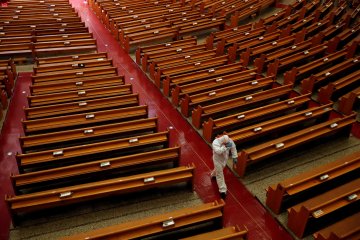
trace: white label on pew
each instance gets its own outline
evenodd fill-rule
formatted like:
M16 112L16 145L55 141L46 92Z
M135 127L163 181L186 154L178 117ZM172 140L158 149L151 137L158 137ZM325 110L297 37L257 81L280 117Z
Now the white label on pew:
M100 165L101 168L104 167L110 166L111 165L109 161L105 162L101 162Z
M306 112L304 115L307 117L311 116L312 114L312 112Z
M237 6L233 5L230 7L234 8Z
M248 2L248 0L244 0L244 2Z
M358 59L354 59L353 61L354 63L358 62Z
M215 72L215 69L209 69L208 72L210 73Z
M146 30L147 29L151 27L151 25L145 25Z
M59 29L59 32L65 32L65 29Z
M253 131L256 132L261 131L263 129L260 127L256 127L258 128L254 128Z
M295 45L290 48L292 49L296 49L298 47Z
M236 27L232 29L234 30L232 31L237 31L239 29Z
M36 25L32 25L29 27L33 28L36 28Z
M72 59L78 59L80 57L78 56L74 55L76 56L72 56Z
M275 13L274 16L278 16L278 13Z
M54 9L49 9L50 12L54 12L56 10Z
M61 26L67 26L67 23L62 23Z
M241 119L245 118L245 115L243 114L240 115L239 116L238 114L237 119Z
M265 38L262 36L257 39L262 40Z
M211 96L216 95L216 92L212 92L207 95Z
M339 28L339 25L334 26L337 28Z
M134 139L129 139L129 143L133 143L138 142L138 139L136 138L132 138Z
M277 149L284 147L284 143L277 143L275 146L276 150Z
M350 31L353 33L356 31L353 29Z
M3 30L3 27L0 27L0 30Z
M255 80L251 82L251 85L254 85L258 84L258 81Z
M324 58L323 60L324 62L328 61L328 58Z
M164 6L167 8L171 6L168 4Z
M325 174L319 177L321 178L318 178L322 181L323 181L329 178L329 175L327 174Z
M221 3L224 5L227 3L224 1Z
M187 14L186 12L182 12L182 14L183 16Z
M212 21L216 21L217 19L216 18L212 18Z
M245 32L244 35L249 35L250 33L249 32Z
M78 106L79 104L80 108L82 106L86 106L87 104L87 102L79 102Z
M4 24L9 24L10 22L9 21L5 21Z
M172 12L173 12L173 9L170 9L167 11Z
M188 55L183 58L187 59L192 58L190 57L192 56Z
M85 131L84 129L84 134L92 134L94 132L93 129L86 129Z
M68 38L68 35L64 35L61 37L65 38Z
M57 5L50 5L50 7L55 7Z
M125 6L120 9L124 10L126 9L126 6Z
M0 35L5 35L5 33L4 32L0 32Z
M320 22L316 24L319 26L323 24Z
M336 123L332 123L330 126L330 128L335 128L339 125Z
M155 4L156 5L160 2L157 1L153 3Z
M164 221L162 227L163 225L163 228L169 227L175 225L175 223L173 219L169 219L169 220Z
M303 19L303 22L306 22L306 19Z
M197 25L197 22L194 22L191 24L196 25Z
M309 51L307 50L303 52L305 55L309 54Z
M245 101L248 101L252 99L254 97L250 96L246 96L248 97L245 97Z
M75 83L76 86L79 86L83 85L83 82L81 81Z
M154 177L147 177L149 178L144 178L144 183L152 182L156 180L155 179Z
M20 13L21 11L20 10L16 10L15 13Z
M296 102L293 100L291 100L286 103L288 104L291 105L289 104L294 104Z
M97 61L104 61L106 59L102 58L98 58Z
M53 156L59 156L63 155L63 150L61 150L53 152Z
M160 32L158 30L153 32L154 34L158 34Z
M271 45L277 45L277 42L275 41L271 43L273 44Z
M348 201L353 201L351 200L357 199L357 194L352 194L347 197Z
M252 9L254 6L252 5L248 8Z
M194 63L194 66L197 66L201 64L200 62L196 62L198 63Z
M88 114L84 117L87 119L90 119L95 117L95 115L93 114Z
M73 194L72 193L71 191L67 192L60 193L59 197L62 198L69 197Z
M166 43L165 46L167 47L171 46L171 43Z
M83 75L83 72L77 72L76 75Z
M120 3L117 3L114 5L119 6L120 6Z
M78 67L78 64L72 64L72 67Z
M13 19L18 19L20 17L16 16L13 16Z
M60 15L56 13L54 14L52 15L54 16L56 16Z
M326 76L328 76L332 74L330 72L326 72L325 75Z
M138 18L138 15L134 15L133 17L134 19Z
M133 13L133 10L129 10L128 13Z
M290 16L286 19L290 20L292 18Z
M40 3L44 3L44 1L40 1Z
M79 90L78 95L85 95L86 93L86 91L80 91Z
M182 21L186 21L187 19L188 18L183 18Z
M69 41L65 41L64 44L65 45L71 45Z
M60 18L56 19L57 21L61 22L62 20L63 19Z
M21 9L23 8L23 6L19 6L16 8Z

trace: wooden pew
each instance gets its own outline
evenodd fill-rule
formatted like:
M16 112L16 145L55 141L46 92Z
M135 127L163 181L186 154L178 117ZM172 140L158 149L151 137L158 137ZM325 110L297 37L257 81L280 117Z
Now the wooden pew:
M72 129L80 127L84 127L93 126L100 123L108 123L118 121L124 121L133 119L137 119L147 117L148 113L148 109L146 105L145 106L141 106L122 108L117 109L100 111L92 112L81 114L70 115L51 118L34 120L23 120L22 122L24 131L26 135L49 132L55 130Z
M82 21L77 22L73 21L68 22L64 22L46 23L44 20L44 23L41 23L34 25L28 22L28 23L23 25L12 23L13 24L1 25L0 30L1 30L5 32L12 32L23 31L27 32L36 33L36 31L45 30L52 30L57 29L60 33L59 29L70 28L81 28L85 27L85 23L81 22ZM36 36L40 39L44 38L46 36ZM37 37L33 40L36 41Z
M213 90L195 94L190 95L186 94L180 105L181 107L181 112L185 117L189 117L189 116L193 109L200 105L202 106L206 106L211 104L220 103L229 99L235 98L251 94L258 92L262 90L270 89L275 81L273 77L267 77L260 79L260 78L255 81L249 81L240 83L225 87L218 88Z
M163 132L155 133L107 141L75 146L35 152L21 154L17 154L16 157L20 171L31 168L37 168L46 169L53 168L60 165L72 165L70 164L94 160L103 158L104 156L121 155L129 154L129 152L139 151L143 151L144 148L152 146L162 146L167 147L169 138L167 130Z
M240 63L229 64L222 66L217 67L190 73L185 73L172 78L168 77L166 77L163 81L163 92L165 96L169 96L172 91L172 89L174 89L176 85L179 85L194 82L203 80L208 78L212 78L219 77L226 74L233 73L237 71L241 71L244 70L244 66L243 68L241 61ZM156 83L158 87L160 87L160 83Z
M142 67L144 71L146 71L149 65L155 60L155 61L159 59L168 57L173 56L187 56L190 54L194 54L200 52L202 52L206 50L206 46L203 44L199 44L201 45L188 45L179 47L177 46L165 48L160 50L151 51L145 52L142 58Z
M73 53L71 54L78 52L78 53L85 52L96 52L97 50L97 44L95 39L89 38L90 39L71 40L69 39L65 41L61 41L41 42L37 42L33 44L34 54L36 57L44 55L53 55L61 53Z
M352 126L355 121L355 115L352 115L341 118L335 118L319 124L314 125L296 132L290 134L246 149L243 149L238 155L238 163L234 166L235 171L240 175L238 176L244 176L245 172L247 166L275 155L305 144L311 141L334 134L341 133L348 135Z
M168 78L171 79L184 73L184 72L189 74L192 72L200 71L206 69L213 68L228 64L229 60L228 55L224 55L222 56L217 57L210 59L206 59L198 62L190 63L186 63L182 65L177 65L158 70L154 75L155 79L154 78L155 83L158 83L155 85L161 85L161 83L164 78Z
M191 25L185 26L179 26L179 29L177 35L178 38L181 37L200 31L207 30L214 28L218 28L220 30L224 29L226 20L227 19L220 17L216 18L214 18L210 19L205 22L201 23L198 22L200 21L195 21L190 24ZM178 27L178 26L174 25L177 27Z
M345 29L345 30L333 38L329 41L329 52L334 52L341 49L342 48L353 39L357 37L359 35L360 31L360 23L359 23L351 28L349 28Z
M32 43L21 43L17 44L0 44L0 57L4 58L4 57L8 58L10 56L14 57L15 56L31 56L33 51L33 46L30 44Z
M357 212L348 217L329 226L313 234L314 239L317 240L330 240L351 239L358 239L360 236L360 228L358 222L359 224L360 218L360 212Z
M266 105L243 112L230 115L220 118L216 119L210 118L203 123L203 137L207 142L211 143L217 134L225 131L229 131L235 128L239 128L252 122L257 122L263 119L268 119L276 116L281 115L288 111L292 111L294 109L302 109L305 104L309 103L311 99L309 98L310 94L303 95L297 96L278 102Z
M340 63L326 69L310 76L310 77L305 79L301 81L301 91L302 93L311 92L320 87L320 86L330 82L331 80L349 72L352 72L360 63L360 58L359 56L354 58L350 58Z
M202 125L203 122L207 120L211 117L219 117L233 113L236 110L243 110L251 106L258 105L271 100L280 99L286 97L292 92L291 85L286 85L284 86L278 87L268 90L242 97L240 97L229 100L223 102L205 106L204 107L200 105L192 111L192 123L195 128L199 129Z
M96 239L107 238L105 239L128 238L128 239L135 238L143 238L147 236L158 234L164 232L174 231L189 226L193 226L199 223L213 221L219 221L222 217L222 213L225 202L221 200L192 207L177 210L159 215L151 216L146 218L98 229L63 238L62 240L85 239L89 238Z
M172 103L177 107L185 96L185 94L189 94L189 95L207 91L222 87L230 86L231 85L236 84L247 81L254 80L261 77L255 73L254 68L249 70L245 70L230 74L223 75L219 77L215 78L206 79L199 81L187 84L180 85L176 85L176 86L171 93Z
M198 43L197 42L196 38L192 37L187 39L174 41L161 44L157 44L148 46L138 47L135 53L136 58L136 62L140 65L142 61L141 60L144 55L149 52L154 52L165 49L170 48L182 48L185 46L191 45L195 45ZM147 65L147 64L148 63L144 64ZM143 70L146 71L146 70L147 69Z
M87 107L87 103L84 103L84 101L92 100L100 98L111 97L126 95L132 94L132 84L126 84L122 85L98 88L94 88L86 90L76 91L72 91L49 94L38 95L34 96L27 96L29 107L38 107L48 105L52 106L64 103L68 103L76 101L81 101L83 102L78 102L72 105L74 106L78 105L77 108L82 107Z
M292 55L282 58L277 58L273 63L269 63L268 65L267 74L269 76L271 75L276 76L278 72L279 71L287 67L292 66L297 63L303 61L307 60L307 59L319 56L323 56L324 55L327 48L328 47L324 44L318 46L305 50L306 51L296 53Z
M4 24L9 25L27 25L29 24L29 20L31 20L31 25L29 26L36 26L36 24L41 24L45 23L49 24L56 23L62 23L77 22L81 22L81 18L78 16L63 17L61 18L55 16L54 18L40 19L31 19L25 20L13 19L9 19L3 22Z
M44 73L31 76L32 80L32 84L36 84L42 82L53 82L61 80L72 79L76 78L78 81L82 81L85 77L86 78L93 76L97 76L101 75L106 76L117 76L117 67L112 67L107 66L103 67L87 68L81 69L77 69L62 71L58 71L54 73Z
M222 229L209 232L197 235L190 237L179 239L182 240L200 240L204 239L225 240L243 240L247 239L248 230L246 228L242 230L237 226L233 226L231 227L227 227Z
M334 212L338 211L344 211L343 214L351 214L354 212L346 211L345 209L351 206L355 207L359 199L358 195L360 194L360 178L352 181L341 186L324 193L288 209L288 221L287 225L294 234L300 238L309 231L309 219L312 219L311 225L312 229L316 227L316 223L320 221L325 221L321 219L327 219L327 224L331 223L336 222L337 219L327 217L332 215L334 218Z
M337 100L337 96L343 92L345 91L343 90L354 88L355 86L359 86L360 80L360 70L358 70L335 81L319 89L318 97L318 101L321 103L327 103L331 101L333 98L333 100Z
M277 137L282 136L282 131L290 129L294 127L297 129L302 129L304 125L317 121L315 122L323 121L323 119L328 119L331 111L333 110L331 107L332 103L323 106L315 107L310 107L307 109L296 112L291 113L273 118L266 121L260 122L255 123L249 126L242 127L241 129L237 129L232 131L227 131L228 135L233 139L236 144L248 143L248 142L271 135L277 135Z
M64 63L60 63L50 64L39 66L35 66L33 69L34 76L35 75L49 72L62 71L76 69L88 68L104 66L113 66L113 61L110 59L103 58L99 58L94 60L74 61Z
M35 187L42 188L47 187L44 185L57 184L67 182L71 184L75 181L91 175L95 177L112 173L113 172L123 172L131 168L144 168L157 165L164 163L173 163L174 167L178 167L180 155L180 147L174 147L172 148L167 148L129 155L120 157L110 158L105 158L100 160L77 164L45 170L13 175L10 177L17 192L27 189L34 189Z
M351 114L353 109L358 101L360 94L360 87L357 88L347 94L343 96L339 99L339 111L346 115L347 115Z
M169 56L157 58L152 59L152 60L149 65L149 73L150 77L154 79L155 77L155 72L161 71L161 69L169 68L169 67L173 66L182 65L188 63L192 63L201 62L207 60L212 59L216 57L216 50L212 50L200 51L198 52L186 54L181 54L174 56Z
M96 76L83 79L80 81L76 79L71 80L61 81L61 80L48 83L47 82L30 85L30 91L31 95L35 96L36 95L56 93L60 92L75 91L77 90L80 91L96 88L100 88L110 86L120 86L125 84L124 76L114 76L102 77L100 74L100 78Z
M307 77L316 71L319 71L325 68L336 64L344 60L348 55L347 49L343 49L343 50L332 53L318 59L314 59L314 60L308 63L298 66L294 66L291 70L284 73L284 82L285 84L294 83L298 80Z
M94 142L98 140L110 139L115 136L119 138L121 136L129 136L145 132L155 132L157 128L157 118L147 118L143 119L138 119L116 123L109 124L105 124L96 126L84 128L79 128L71 130L53 132L28 136L23 136L19 137L20 145L23 151L25 152L29 150L48 149L55 148L59 146L66 146L77 145L89 142Z
M126 94L126 95L111 97L102 97L90 100L84 100L73 102L54 104L47 105L38 107L24 108L26 119L29 120L42 118L46 118L58 116L65 116L65 115L82 113L92 111L104 110L108 110L116 108L130 107L139 105L139 94Z
M266 204L275 214L279 214L283 210L302 201L311 197L320 192L324 192L326 188L327 190L344 183L344 180L354 179L357 175L360 169L360 152L355 152L355 153L342 157L333 162L326 164L299 174L293 177L284 180L277 184L269 186L267 190L267 194Z
M122 177L89 183L49 190L35 193L31 193L18 196L7 196L6 200L11 210L12 214L27 213L50 208L67 205L90 200L122 194L147 190L161 186L168 186L173 184L185 182L191 185L193 180L194 165L190 166L182 166L175 168L140 174L127 177Z
M69 55L53 57L36 58L35 60L38 68L39 66L50 64L61 63L73 62L89 60L94 59L92 60L99 59L99 61L109 58L108 57L107 52L102 52L98 53L89 53L85 54Z

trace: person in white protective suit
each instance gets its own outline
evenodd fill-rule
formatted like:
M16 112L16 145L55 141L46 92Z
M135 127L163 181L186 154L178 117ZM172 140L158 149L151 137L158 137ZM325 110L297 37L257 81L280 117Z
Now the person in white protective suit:
M230 152L231 156L234 163L235 165L237 162L237 152L235 143L233 141L228 135L224 134L215 138L215 139L212 143L214 168L212 172L211 171L211 176L212 178L216 177L216 179L219 189L220 194L223 199L226 197L227 191L227 187L225 182L223 170L226 165Z

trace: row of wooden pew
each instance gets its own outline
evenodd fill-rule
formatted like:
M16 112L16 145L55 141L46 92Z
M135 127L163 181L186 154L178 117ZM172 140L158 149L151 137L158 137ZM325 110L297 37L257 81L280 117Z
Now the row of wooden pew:
M274 213L278 214L287 208L288 216L288 226L295 235L300 238L309 234L313 233L314 238L318 240L331 239L358 239L360 233L360 229L358 223L360 221L359 200L360 186L359 182L360 160L360 152L358 151L340 158L333 162L321 166L282 181L274 185L268 187L267 194L266 204Z
M165 236L170 239L194 240L209 239L236 239L238 240L247 239L247 230L245 227L241 228L237 226L230 226L222 229L223 210L225 202L221 200L174 211L128 222L94 230L88 232L61 238L64 240L77 239L130 239L152 237L158 237ZM211 231L208 230L204 233L191 233L189 227L193 228L197 226L196 231L198 232L201 225L205 223L212 225L205 228L212 229Z
M27 2L14 0L9 2L8 6L0 8L0 58L4 58L11 56L16 60L31 59L35 57L49 56L53 56L61 54L72 54L88 52L95 52L97 48L96 41L93 36L72 7L67 1L61 0L52 2L46 1L31 1Z
M16 196L8 196L6 200L15 217L35 211L69 204L157 187L186 182L191 186L195 165L179 166L180 154L179 147L169 147L169 131L157 132L157 118L148 118L147 106L140 106L138 94L133 93L130 84L125 84L124 77L119 75L105 53L77 55L45 58L39 58L32 77L31 94L28 98L28 106L24 109L26 118L23 122L25 135L19 138L23 152L16 155L20 174L16 174L11 177L16 192ZM128 170L133 168L142 169L135 174ZM151 171L149 167L158 167Z
M9 58L11 59L5 60L0 60L0 121L2 120L3 116L3 111L7 109L8 105L8 100L12 95L12 93L17 75L17 71L13 59Z

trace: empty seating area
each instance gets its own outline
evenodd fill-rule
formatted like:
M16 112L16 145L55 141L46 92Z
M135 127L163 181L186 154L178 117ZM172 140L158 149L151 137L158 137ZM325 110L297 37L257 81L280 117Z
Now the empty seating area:
M286 162L288 153L299 150L315 149L319 142L326 143L338 137L348 138L354 125L358 124L357 111L360 93L360 74L359 67L360 39L359 2L354 0L350 8L347 1L300 0L288 5L271 0L229 0L213 1L203 0L159 1L99 0L87 0L82 3L92 11L125 52L134 54L135 62L159 91L209 146L218 135L226 133L237 145L238 159L228 166L238 178L244 180L249 172ZM159 116L151 111L152 102L143 101L139 87L127 79L129 73L114 60L109 52L99 51L95 32L91 30L68 0L10 0L0 11L0 121L9 104L17 76L16 64L25 61L34 63L29 90L23 110L22 132L17 138L21 150L14 155L18 171L9 177L15 193L4 197L16 228L22 220L44 211L97 200L176 187L193 190L197 171L209 171L191 160L181 156L182 142L171 141L173 127L164 127ZM267 186L266 192L266 206L274 215L286 213L288 230L299 239L311 235L317 240L350 239L359 236L359 194L360 151ZM144 238L193 240L200 239L248 239L250 232L245 225L223 224L225 201L221 199L182 209L66 236L61 239L140 239ZM253 20L272 5L278 7L272 15Z

